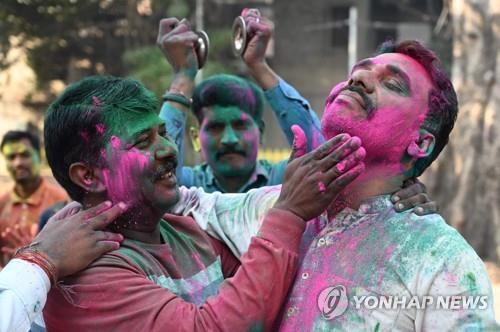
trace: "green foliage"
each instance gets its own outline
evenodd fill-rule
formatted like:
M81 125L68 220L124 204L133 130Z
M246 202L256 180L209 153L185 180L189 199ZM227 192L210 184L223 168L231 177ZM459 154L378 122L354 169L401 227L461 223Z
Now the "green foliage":
M172 79L173 72L160 50L155 46L148 46L125 52L123 59L127 68L128 74L144 83L150 90L154 91L157 96L161 96L168 87ZM203 77L207 77L216 74L224 73L231 74L236 73L236 64L238 60L231 54L230 45L231 31L228 29L220 30L208 31L210 40L209 57L203 69Z
M190 0L152 0L152 11L146 14L138 12L138 0L0 0L0 68L8 66L5 56L11 47L9 38L14 36L18 45L24 48L27 52L29 64L35 71L39 87L43 87L52 79L61 79L65 81L73 81L90 74L105 73L119 76L125 74L124 63L120 59L125 50L154 44L156 37L158 20L165 16L168 8L175 3L177 7L189 10L191 5Z

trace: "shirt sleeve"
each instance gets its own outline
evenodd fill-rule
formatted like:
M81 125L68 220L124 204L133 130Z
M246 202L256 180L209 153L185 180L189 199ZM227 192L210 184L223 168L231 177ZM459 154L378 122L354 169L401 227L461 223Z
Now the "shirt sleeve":
M114 265L108 258L107 265L94 265L68 281L66 287L70 289L69 298L63 297L57 288L50 293L44 316L47 328L51 331L67 331L71 330L86 331L228 331L269 331L282 305L287 292L293 281L298 262L298 248L305 224L300 218L286 211L273 209L267 216L258 236L253 238L248 252L242 258L242 264L233 278L226 279L219 290L218 294L207 299L205 303L199 306L186 302L169 291L148 280L137 267L123 263L123 258L111 255L117 261Z
M36 265L19 259L12 259L0 273L0 332L24 332L29 330L32 323L36 317L41 315L42 310L46 302L47 294L50 289L50 281L48 277L42 269Z
M194 186L195 172L191 167L184 167L184 156L186 116L186 113L174 107L168 102L164 102L161 109L159 116L165 123L167 132L174 141L177 146L177 160L178 164L176 170L177 182L181 185L188 187Z
M296 89L280 78L278 84L274 87L265 91L265 95L279 123L282 130L285 135L290 146L293 144L293 133L290 127L295 124L299 126L304 130L308 143L308 151L310 151L324 142L324 139L321 130L320 122L317 115L306 100L302 97Z
M457 233L464 245L457 245L449 239L444 239L437 249L443 257L449 257L439 267L434 274L433 278L426 282L424 277L432 267L422 271L419 294L428 296L434 302L430 305L426 306L425 310L417 310L416 323L416 331L454 331L458 332L473 331L500 331L500 327L495 319L492 290L484 264L471 247Z
M172 213L180 215L190 216L194 218L198 225L209 234L227 245L232 252L236 257L240 257L248 250L251 238L257 234L260 228L266 214L274 205L278 198L281 190L281 185L269 187L263 187L251 190L246 193L234 193L234 194L215 192L216 193L207 193L201 188L180 188L180 199L174 208Z

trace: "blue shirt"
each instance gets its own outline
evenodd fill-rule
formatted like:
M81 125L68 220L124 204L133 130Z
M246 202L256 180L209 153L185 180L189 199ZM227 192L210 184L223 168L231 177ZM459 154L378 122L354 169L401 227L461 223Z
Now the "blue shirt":
M306 135L308 143L308 151L313 149L324 141L321 131L320 121L308 103L295 89L283 80L279 78L279 83L274 87L264 92L267 99L290 145L293 143L293 134L290 128L293 124L300 126ZM174 140L179 150L178 157L177 178L178 184L188 187L196 186L204 188L206 192L225 191L217 181L210 166L206 164L189 167L183 166L184 154L184 134L187 114L173 107L168 103L164 103L160 112L160 118L165 121L167 131ZM287 162L286 160L273 164L265 160L258 160L253 173L247 182L237 192L245 192L253 188L283 183L282 182Z

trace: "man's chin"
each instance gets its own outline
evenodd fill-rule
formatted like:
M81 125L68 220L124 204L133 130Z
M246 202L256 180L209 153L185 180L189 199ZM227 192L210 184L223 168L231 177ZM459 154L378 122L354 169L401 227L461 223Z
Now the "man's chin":
M239 163L235 164L229 164L223 165L226 167L220 167L216 168L214 173L218 176L223 177L244 177L249 175L255 167L255 163L254 165L250 167L247 163Z
M168 213L178 202L180 198L179 186L176 186L175 189L168 193L165 193L160 196L162 197L155 197L155 201L154 206L163 213Z
M30 175L25 175L27 176L22 175L24 176L16 176L14 177L14 181L18 184L23 185L27 185L36 181L38 179Z

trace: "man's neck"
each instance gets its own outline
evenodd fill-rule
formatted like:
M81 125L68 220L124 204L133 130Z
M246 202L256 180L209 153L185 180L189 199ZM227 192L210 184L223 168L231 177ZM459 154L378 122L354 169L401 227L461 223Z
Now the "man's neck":
M160 224L158 224L153 232L145 232L139 231L123 228L118 229L117 232L121 233L125 238L150 244L161 244L162 240L160 230Z
M341 211L347 207L356 210L358 209L362 202L372 197L386 194L390 194L401 188L405 178L403 174L394 174L394 172L388 172L386 166L376 167L367 165L367 170L346 187L329 207L327 211L328 213L328 219L331 220Z
M223 190L228 193L236 193L240 192L240 189L248 182L255 170L255 167L248 175L244 176L233 176L235 177L226 176L224 177L215 175L217 181Z
M165 213L153 212L149 207L144 207L139 210L136 208L130 208L107 227L111 231L122 234L125 238L150 244L161 244L162 242L160 231L160 222L164 214ZM87 197L83 202L83 206L87 209L102 203L105 199L96 197L92 198ZM149 228L145 226L150 225Z
M25 183L16 183L14 189L17 195L22 198L25 199L31 196L40 186L42 182L42 177L38 177L32 181Z

